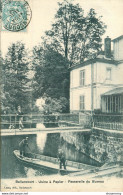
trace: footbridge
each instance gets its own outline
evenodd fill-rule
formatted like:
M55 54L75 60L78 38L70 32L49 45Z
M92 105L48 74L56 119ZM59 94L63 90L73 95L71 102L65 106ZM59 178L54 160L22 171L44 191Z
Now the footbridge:
M91 129L106 131L111 132L123 133L123 115L99 114L93 114L93 116L92 116L88 113L84 113L79 113L59 114L42 115L44 114L32 114L24 115L20 116L11 114L7 115L1 115L1 135L10 135L31 134L35 134L41 132L54 133L72 131L70 132L77 131L83 131L81 132L87 131L91 131Z
M71 132L89 132L92 130L90 129L83 129L82 127L78 127L79 126L75 127L64 127L48 128L40 128L42 129L34 128L20 130L18 129L10 129L12 130L7 129L1 130L1 136L16 135L27 135L31 134L46 133L56 133Z
M20 116L16 115L11 115L13 114L7 115L2 115L1 118L1 135L5 136L8 135L12 135L31 134L36 134L42 132L52 133L65 132L72 131L70 132L85 131L91 131L90 122L90 118L86 117L82 117L85 115L80 116L79 112L78 114L60 114L44 115L40 114L36 115L33 114Z

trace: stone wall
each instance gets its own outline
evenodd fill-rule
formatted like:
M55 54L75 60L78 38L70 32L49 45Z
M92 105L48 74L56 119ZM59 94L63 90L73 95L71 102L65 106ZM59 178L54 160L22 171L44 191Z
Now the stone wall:
M61 135L62 139L63 139L70 144L74 145L78 151L79 151L102 163L106 163L122 161L122 157L123 139L123 134L106 132L104 131L94 130L90 133L91 132L77 132L61 133Z

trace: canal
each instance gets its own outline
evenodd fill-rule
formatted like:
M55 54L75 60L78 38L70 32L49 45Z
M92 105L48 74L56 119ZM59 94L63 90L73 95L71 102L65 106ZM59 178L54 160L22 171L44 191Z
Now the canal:
M68 160L79 162L92 165L92 159L87 156L81 152L77 150L76 149L74 145L70 144L64 140L63 139L60 133L37 133L39 134L32 135L28 135L28 141L31 152L39 154L43 154L48 156L57 157L58 149L62 148L65 152L66 158ZM27 135L16 135L12 136L3 136L1 137L2 149L2 157L1 155L2 160L2 164L1 177L4 178L19 178L26 177L24 178L30 177L47 175L48 173L41 171L43 170L38 170L27 167L26 167L17 160L13 154L13 151L19 149L19 142L27 136ZM87 134L86 136L88 140L88 137L91 135Z

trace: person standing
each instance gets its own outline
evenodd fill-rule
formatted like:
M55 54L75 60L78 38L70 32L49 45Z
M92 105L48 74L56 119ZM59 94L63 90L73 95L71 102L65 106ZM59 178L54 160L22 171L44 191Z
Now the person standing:
M66 171L66 160L64 152L61 150L58 152L58 159L60 163L59 166L60 169L62 169L62 164L63 166Z
M22 140L19 144L20 156L26 156L26 148L28 147L29 149L28 142L28 137L26 137L26 138Z
M24 128L23 123L23 114L21 110L21 108L22 107L18 106L17 115L18 120L17 120L19 124L19 130L22 130Z

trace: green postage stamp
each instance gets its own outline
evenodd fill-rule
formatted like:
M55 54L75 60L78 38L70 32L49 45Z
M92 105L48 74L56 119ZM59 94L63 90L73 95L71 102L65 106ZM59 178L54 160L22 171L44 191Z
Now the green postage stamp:
M9 31L11 31L15 32L20 31L26 28L28 25L31 19L31 10L29 5L26 1L22 0L14 1L16 0L3 0L2 9L2 17L3 27Z

